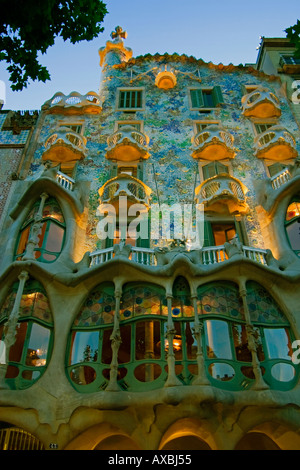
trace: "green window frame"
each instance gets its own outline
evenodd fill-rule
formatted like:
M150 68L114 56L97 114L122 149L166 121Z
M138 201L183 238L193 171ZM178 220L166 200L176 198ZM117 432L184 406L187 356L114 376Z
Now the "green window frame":
M11 346L9 354L9 359L6 376L6 381L11 389L25 389L29 387L39 379L45 372L51 356L53 344L53 330L54 324L50 307L46 292L40 283L34 279L30 278L25 285L21 301L19 313L19 320L16 332L16 338L15 343ZM18 288L18 281L13 285L0 311L0 341L5 340L5 325L13 308Z
M287 239L292 250L299 258L300 256L300 198L297 197L292 199L288 207L286 212L285 223L285 230Z
M223 163L216 161L209 163L202 166L202 171L204 180L206 180L214 176L219 175L224 173L229 174L229 170L228 166L223 164Z
M216 220L210 220L204 219L204 236L203 247L217 246L215 241L214 232L214 226L224 227L224 232L226 239L226 241L230 241L230 235L232 230L235 230L235 233L241 243L247 245L247 236L244 228L244 224L242 220L238 222L236 219L220 221Z
M38 235L39 239L37 245L34 249L34 253L35 259L41 262L48 263L56 261L62 251L64 245L66 228L63 214L60 207L55 198L49 197L44 205L41 223ZM22 259L26 251L27 245L35 225L35 217L39 209L40 201L37 201L28 214L20 230L15 251L15 259L19 261Z
M125 89L123 90L119 90L118 101L118 109L125 110L129 110L142 109L143 107L143 94L144 90L138 89Z
M198 288L197 292L200 317L204 324L202 341L203 343L206 372L212 385L231 390L242 390L250 388L253 384L255 379L253 368L251 352L248 345L243 305L239 297L238 287L231 283L225 282L211 283ZM299 373L299 366L295 366L291 361L292 353L291 344L294 338L288 321L275 301L265 289L254 281L247 281L247 302L252 324L257 338L257 354L261 369L263 378L271 389L288 390L294 387L298 379Z
M221 87L219 86L215 86L211 88L198 88L190 89L191 109L209 109L217 107L224 103Z

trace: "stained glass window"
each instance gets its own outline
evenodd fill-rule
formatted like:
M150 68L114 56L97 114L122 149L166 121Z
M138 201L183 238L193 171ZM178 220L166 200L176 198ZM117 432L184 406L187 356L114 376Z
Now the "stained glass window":
M168 314L166 298L165 297L165 290L158 286L142 284L143 285L133 285L125 287L122 298L120 313L120 320L126 320L136 316L145 315L166 315Z
M105 324L109 324L113 323L115 309L114 286L111 284L102 284L96 287L87 298L80 312L76 318L74 322L74 327L94 327L99 326Z
M225 315L237 319L243 319L243 308L241 299L239 298L238 289L236 286L228 284L224 282L224 283L208 285L198 288L198 305L200 313L212 315Z
M254 281L247 282L247 299L248 307L252 323L269 324L283 324L288 325L287 320L280 310L274 299L270 295L265 289Z

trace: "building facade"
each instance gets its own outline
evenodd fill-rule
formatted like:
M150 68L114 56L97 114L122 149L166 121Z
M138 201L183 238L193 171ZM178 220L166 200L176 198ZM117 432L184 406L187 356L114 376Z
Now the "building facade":
M300 449L299 370L300 310L299 306L300 264L299 122L287 90L286 73L265 71L259 58L257 66L214 64L183 55L146 55L134 58L132 50L125 45L126 33L118 26L99 53L102 76L99 92L56 94L31 117L19 151L6 146L14 136L14 128L1 127L2 185L8 185L1 208L0 319L0 448L97 450L197 450ZM16 162L8 152L19 153ZM7 112L2 111L3 120L10 120Z

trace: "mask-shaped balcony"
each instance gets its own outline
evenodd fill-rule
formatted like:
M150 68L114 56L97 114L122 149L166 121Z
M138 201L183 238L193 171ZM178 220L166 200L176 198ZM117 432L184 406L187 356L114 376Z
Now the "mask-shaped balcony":
M244 116L249 117L264 118L279 117L281 114L280 103L277 97L271 92L269 90L262 87L258 87L258 88L251 92L243 96L242 101L242 111Z
M296 143L293 135L284 128L280 126L272 126L264 132L256 137L254 144L255 152L256 157L268 159L278 161L282 161L292 159L297 157Z
M76 115L79 114L98 114L102 111L102 107L99 95L92 91L84 95L76 92L71 93L67 96L60 92L56 93L50 100L45 103L45 105L48 105L48 112L52 114Z
M238 180L224 173L215 176L201 183L195 190L196 199L198 204L204 204L204 208L207 210L220 213L238 214L243 214L247 213L249 208L246 202L246 196L247 188Z
M116 177L111 179L104 184L99 190L100 202L104 204L108 203L114 205L118 205L119 201L119 197L124 196L126 197L129 205L136 203L137 204L144 204L145 206L149 206L150 198L152 191L149 187L139 180L129 175L125 174L121 174Z
M235 154L234 142L234 138L229 132L222 128L218 125L210 125L200 132L194 137L192 138L192 142L195 147L195 149L192 154L192 157L196 159L215 160L220 160L228 158L234 158Z
M84 158L86 154L86 139L78 133L74 132L68 127L60 127L50 135L47 139L45 143L45 147L46 149L43 154L42 158L44 161L59 162L68 162L80 160Z
M149 156L148 150L149 138L144 134L138 131L134 128L129 125L121 128L114 133L108 137L107 141L108 145L107 149L106 158L114 160L122 161L126 162L135 161L142 159L147 159Z

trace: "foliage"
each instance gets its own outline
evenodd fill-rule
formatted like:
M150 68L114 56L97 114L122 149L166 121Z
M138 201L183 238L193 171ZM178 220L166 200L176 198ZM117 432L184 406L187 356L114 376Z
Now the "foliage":
M11 88L15 90L21 90L28 85L29 79L43 81L50 80L50 75L47 69L39 63L38 57L39 53L45 54L49 46L53 45L57 37L61 37L64 41L69 40L73 44L85 40L91 40L104 30L101 24L107 12L106 5L100 0L0 0L1 19L0 24L0 61L5 61L9 64L7 68L10 74Z
M284 31L287 33L287 38L289 38L291 42L295 45L296 49L294 55L296 58L300 58L300 20L297 20L297 22L295 25L291 26Z

